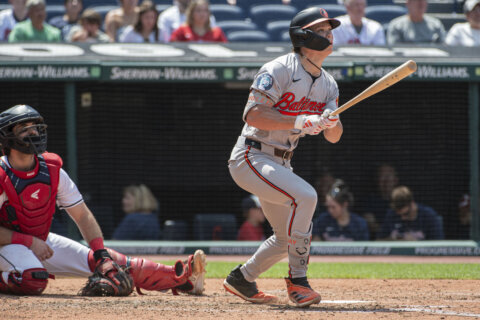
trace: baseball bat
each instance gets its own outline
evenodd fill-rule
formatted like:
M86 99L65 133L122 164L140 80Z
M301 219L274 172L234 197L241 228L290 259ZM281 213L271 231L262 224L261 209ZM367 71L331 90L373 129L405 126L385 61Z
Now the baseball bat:
M415 61L409 60L387 74L378 80L366 89L334 111L330 115L334 116L340 114L354 105L367 98L389 87L403 79L417 70L417 65Z

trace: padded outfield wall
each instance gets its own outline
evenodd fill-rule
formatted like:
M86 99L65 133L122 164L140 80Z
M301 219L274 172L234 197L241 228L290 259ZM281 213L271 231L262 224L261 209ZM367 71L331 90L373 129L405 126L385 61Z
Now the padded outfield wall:
M97 216L108 239L122 217L121 206L122 188L131 183L146 183L160 200L162 220L183 219L189 223L190 233L186 240L193 240L193 215L200 213L234 213L241 223L240 200L247 194L234 184L228 173L227 159L242 126L241 117L253 76L263 63L290 50L287 44L275 44L245 46L238 44L214 45L103 45L83 46L34 44L17 45L1 44L0 51L1 108L5 109L14 104L25 103L39 109L49 125L49 151L59 153L65 159L65 167L77 183L87 202ZM446 234L450 238L468 239L470 235L457 235L454 227L458 201L463 193L478 194L478 83L480 79L480 55L478 49L461 49L438 47L383 47L373 48L339 47L325 64L325 68L334 75L340 87L340 104L346 102L390 70L409 59L415 59L420 67L414 75L352 108L340 116L345 128L342 140L333 146L320 137L309 137L302 139L292 161L296 173L313 183L323 167L328 167L351 187L356 200L354 211L360 211L365 198L375 190L374 174L377 164L388 162L397 168L401 183L411 187L417 201L431 206L443 216ZM472 199L474 215L473 224L478 227L478 200ZM478 240L479 228L475 227L473 236Z

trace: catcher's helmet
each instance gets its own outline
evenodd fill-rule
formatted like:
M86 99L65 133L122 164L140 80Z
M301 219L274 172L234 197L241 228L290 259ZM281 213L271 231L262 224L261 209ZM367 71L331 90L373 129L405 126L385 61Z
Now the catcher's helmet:
M0 113L0 143L5 153L8 154L10 149L14 149L27 154L40 154L46 151L47 143L47 136L46 125L40 113L30 106L26 105L17 105ZM16 125L25 122L35 122L34 129L37 129L38 135L28 135L21 139L13 133L13 127Z
M291 22L289 30L290 37L293 47L305 47L314 50L321 51L328 47L331 43L328 39L317 34L308 28L324 21L329 21L333 29L339 26L341 21L328 17L328 13L323 8L317 7L311 7L301 11L295 15Z

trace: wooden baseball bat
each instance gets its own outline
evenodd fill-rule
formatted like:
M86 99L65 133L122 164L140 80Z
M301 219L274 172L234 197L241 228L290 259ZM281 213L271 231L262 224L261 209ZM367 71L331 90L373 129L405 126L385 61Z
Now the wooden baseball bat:
M340 114L354 105L367 98L389 87L403 79L417 70L417 65L415 61L409 60L387 74L378 80L362 92L350 100L334 111L330 115L334 116Z

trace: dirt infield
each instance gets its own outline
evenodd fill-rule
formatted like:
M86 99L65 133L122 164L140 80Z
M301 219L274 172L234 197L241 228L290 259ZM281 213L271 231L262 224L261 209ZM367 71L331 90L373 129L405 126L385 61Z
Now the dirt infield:
M47 319L51 320L64 319L180 319L227 319L231 320L246 319L264 320L279 319L406 319L416 318L427 319L480 319L480 280L384 280L364 279L360 280L344 279L310 279L310 283L322 296L322 303L306 309L299 309L287 300L284 279L259 279L257 283L261 289L280 297L280 302L273 305L253 305L225 292L222 285L223 279L207 279L205 296L195 297L186 295L174 296L170 293L154 292L147 292L142 296L134 292L130 297L116 298L97 298L76 296L86 279L70 278L59 278L50 281L45 293L38 297L24 297L0 295L0 319ZM315 262L389 262L418 263L479 263L479 257L312 257ZM241 256L209 256L207 261L235 261L244 262L249 257ZM148 256L154 260L176 260L179 256Z

